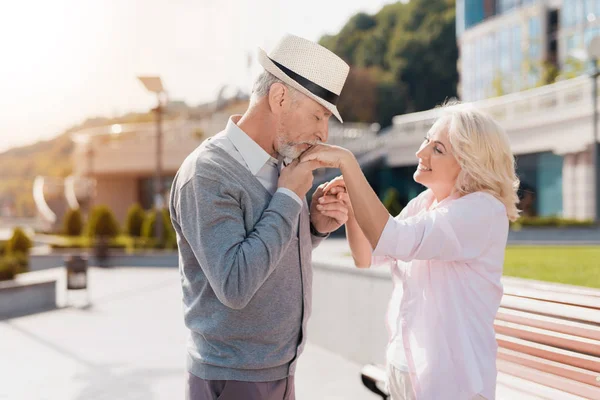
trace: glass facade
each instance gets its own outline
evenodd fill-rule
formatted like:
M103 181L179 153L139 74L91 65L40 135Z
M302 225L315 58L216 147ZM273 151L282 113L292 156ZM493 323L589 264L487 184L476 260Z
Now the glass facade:
M539 39L533 49L529 47L523 47L525 36L528 32L527 27L523 28L520 24L514 24L494 32L483 35L469 42L465 42L461 47L461 98L465 101L472 101L497 96L521 89L529 84L527 77L523 75L525 62L533 58L540 59L542 51L542 45ZM541 30L538 20L538 24L536 29ZM537 75L531 79L537 80Z
M521 201L520 206L524 215L531 216L561 216L563 209L563 198L562 179L563 157L549 152L527 154L516 156L517 166L517 173L521 182L519 193L519 197Z
M585 50L593 37L600 35L600 0L564 0L560 15L560 38L562 46L560 50L560 55L561 65L565 66L567 60L574 55L574 50Z
M542 63L546 56L546 47L548 43L546 21L547 10L541 0L484 0L476 1L460 0L457 4L457 14L461 14L458 4L463 8L475 2L478 22L482 22L488 17L498 14L512 14L502 19L487 22L493 29L483 29L481 35L462 40L460 57L461 69L461 99L465 101L474 101L505 94L533 87L539 82L542 74ZM467 8L462 9L463 28L469 30Z
M456 0L456 26L457 36L461 36L464 31L481 22L485 19L484 4L484 0Z
M497 11L499 14L503 14L511 11L517 8L521 5L522 2L518 0L498 0L496 4L497 4Z

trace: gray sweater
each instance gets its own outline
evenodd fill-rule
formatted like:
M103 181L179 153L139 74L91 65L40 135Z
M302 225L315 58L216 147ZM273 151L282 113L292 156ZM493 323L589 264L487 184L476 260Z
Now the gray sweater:
M188 348L188 371L200 378L214 380L273 381L294 374L296 361L306 342L306 327L311 308L311 289L312 283L311 250L319 241L310 235L308 206L300 206L291 196L278 192L272 196L249 171L222 149L207 141L185 159L175 178L171 192L170 205L171 219L176 231L179 251L179 266L183 291L184 320L191 333Z

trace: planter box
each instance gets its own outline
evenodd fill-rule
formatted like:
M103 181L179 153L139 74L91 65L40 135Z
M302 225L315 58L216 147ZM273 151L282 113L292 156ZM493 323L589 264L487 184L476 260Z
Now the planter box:
M28 279L18 275L15 280L3 281L0 282L0 320L18 317L51 310L57 308L56 299L56 292L57 280L52 278Z
M178 267L178 255L177 251L147 251L135 253L128 253L118 250L109 251L109 257L103 266L110 267ZM99 266L98 261L93 257L91 252L74 250L66 251L63 250L44 255L30 255L29 264L30 271L37 271L64 266L65 257L71 254L84 254L88 256L88 266Z

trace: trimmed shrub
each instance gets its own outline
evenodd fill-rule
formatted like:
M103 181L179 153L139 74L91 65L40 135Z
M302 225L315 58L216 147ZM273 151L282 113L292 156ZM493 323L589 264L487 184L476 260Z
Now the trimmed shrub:
M100 237L115 238L119 233L119 225L111 209L105 206L96 206L92 211L88 228L88 235L92 237Z
M142 237L142 228L146 215L145 211L143 209L138 203L132 205L128 211L126 222L126 233L131 236L136 237Z
M398 191L394 188L388 188L385 193L382 201L384 205L390 214L395 217L395 216L399 215L403 208L403 205L400 203Z
M18 253L28 254L29 250L33 244L31 240L20 227L14 229L12 236L7 243L5 251L7 255Z
M580 220L557 217L558 216L539 217L523 216L511 224L511 228L517 230L524 226L531 227L591 227L595 225L592 220Z
M14 279L15 275L19 272L19 265L18 260L14 257L9 255L7 256L0 257L0 281L5 280L9 280Z
M63 229L65 234L69 236L79 236L82 234L84 226L83 217L80 209L69 209L65 215L63 225Z
M154 210L147 212L142 229L142 237L145 239L147 247L156 248L163 248L172 249L176 248L176 235L170 219L169 211L164 207L161 211L163 227L163 233L162 240L156 237L155 233L156 215L156 211Z

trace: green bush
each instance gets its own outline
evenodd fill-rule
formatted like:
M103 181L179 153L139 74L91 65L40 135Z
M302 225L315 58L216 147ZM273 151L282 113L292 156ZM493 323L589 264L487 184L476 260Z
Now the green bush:
M137 204L132 205L128 211L126 222L126 233L131 236L136 237L142 237L142 227L145 219L146 213L140 205L136 203Z
M65 215L63 225L63 229L65 234L69 236L79 236L82 234L84 226L83 217L80 209L69 209Z
M538 217L526 216L522 216L515 222L511 223L511 227L517 230L524 226L535 227L589 227L594 226L594 222L591 220L580 220L563 218L556 216Z
M102 237L115 238L119 233L119 225L112 211L107 206L96 206L92 211L88 228L88 235L92 237Z
M15 275L19 272L19 265L18 261L15 257L11 256L4 256L0 258L0 281L5 280L9 280L14 279Z
M18 253L28 254L29 250L33 244L31 240L20 227L14 229L12 237L9 240L6 247L5 252L8 255Z
M156 210L149 211L146 215L142 229L142 236L145 240L145 247L150 248L163 248L172 249L176 248L176 235L170 219L169 213L167 209L162 209L161 213L163 225L163 235L162 240L158 240L155 235L156 214Z
M400 203L398 191L394 188L390 188L386 190L386 191L382 202L390 214L395 217L402 211L403 205Z

